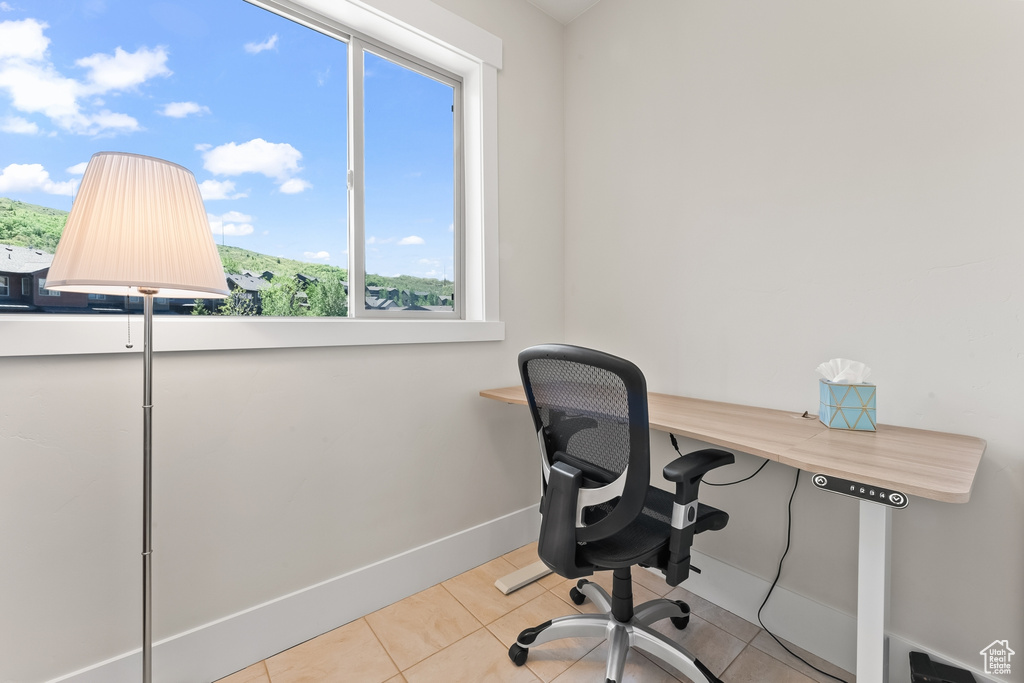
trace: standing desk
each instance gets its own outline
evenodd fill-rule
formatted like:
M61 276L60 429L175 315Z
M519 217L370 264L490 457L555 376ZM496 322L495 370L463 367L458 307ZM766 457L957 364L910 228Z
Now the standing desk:
M980 438L879 424L876 432L829 429L811 415L655 393L648 393L650 427L725 448L738 450L820 475L848 480L872 491L879 489L950 503L967 503L986 442ZM888 619L892 507L860 498L859 519L857 633L857 683L886 683L888 678L886 628ZM524 389L518 386L480 391L480 396L508 403L526 405Z

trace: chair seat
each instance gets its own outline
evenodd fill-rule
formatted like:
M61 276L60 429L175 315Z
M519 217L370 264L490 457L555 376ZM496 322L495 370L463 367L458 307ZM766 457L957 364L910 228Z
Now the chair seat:
M664 569L663 562L659 562L659 556L666 555L670 536L673 501L673 494L656 487L649 487L643 512L630 524L619 532L607 538L577 546L577 562L592 565L596 568L612 569L627 567L641 562ZM699 502L695 533L723 528L728 520L728 513ZM603 503L587 518L591 523L604 516L611 506Z

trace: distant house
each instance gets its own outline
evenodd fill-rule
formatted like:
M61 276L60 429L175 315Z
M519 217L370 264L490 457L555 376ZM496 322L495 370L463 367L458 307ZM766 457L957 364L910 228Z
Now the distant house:
M388 310L393 309L394 305L395 305L393 301L389 299L382 299L375 297L366 296L365 299L365 305L367 309L378 310Z
M260 296L260 291L268 288L271 286L269 282L261 277L258 277L252 274L226 274L226 279L229 291L238 291L240 296L251 301L255 307L256 314L262 313L262 304Z
M364 285L365 289L365 293L367 297L378 298L386 298L381 296L383 288L379 286L374 286Z
M314 276L310 276L302 273L296 273L295 278L298 285L303 291L311 284L315 284L319 282L318 278Z
M7 245L0 245L0 311L14 312L38 311L53 311L71 309L87 309L90 304L90 295L83 293L59 292L45 289L46 276L54 255L38 249Z

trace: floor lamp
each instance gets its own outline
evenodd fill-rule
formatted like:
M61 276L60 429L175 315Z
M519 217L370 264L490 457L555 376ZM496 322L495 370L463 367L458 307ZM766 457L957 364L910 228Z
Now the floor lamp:
M99 152L90 159L44 284L48 290L116 295L137 295L143 298L144 325L143 470L143 683L152 682L152 520L152 320L154 297L183 298L222 298L227 295L226 280L196 181L191 172L176 164L150 157L127 153Z

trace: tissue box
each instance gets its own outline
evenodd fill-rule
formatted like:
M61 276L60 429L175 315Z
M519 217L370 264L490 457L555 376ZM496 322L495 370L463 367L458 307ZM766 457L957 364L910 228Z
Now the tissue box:
M819 381L820 393L819 420L829 428L876 431L876 386L872 384L836 384L823 379Z

